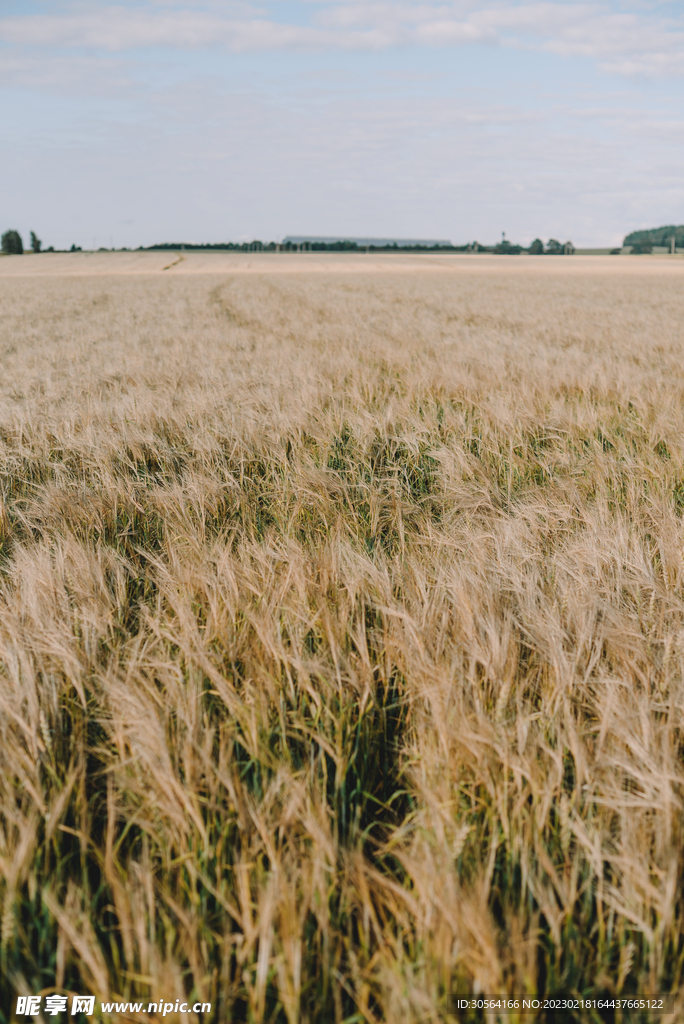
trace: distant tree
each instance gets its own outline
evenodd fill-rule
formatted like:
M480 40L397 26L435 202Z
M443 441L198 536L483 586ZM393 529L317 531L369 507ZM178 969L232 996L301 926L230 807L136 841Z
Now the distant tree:
M562 254L563 250L562 244L558 240L551 238L548 242L546 248L546 254L556 255L557 254Z
M73 252L78 252L82 251L81 247L79 247L74 244L72 244L70 251Z
M520 254L522 250L521 246L511 243L508 239L504 239L494 247L493 251L498 254L511 255L515 255Z
M530 245L528 250L529 254L535 255L539 255L544 253L544 246L542 241L538 237Z
M39 253L41 250L42 243L35 233L36 232L30 231L31 244L31 248L34 253Z
M11 229L3 233L1 241L2 252L6 254L22 254L24 250L21 236L18 231Z

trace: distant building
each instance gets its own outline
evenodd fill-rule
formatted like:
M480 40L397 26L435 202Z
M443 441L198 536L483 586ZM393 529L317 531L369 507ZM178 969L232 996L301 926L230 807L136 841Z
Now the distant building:
M368 238L341 236L322 237L318 236L287 236L283 241L283 245L293 245L320 244L324 245L349 244L364 248L368 247L381 248L395 247L400 248L411 248L420 247L424 248L445 247L453 247L450 240L420 239L378 238Z

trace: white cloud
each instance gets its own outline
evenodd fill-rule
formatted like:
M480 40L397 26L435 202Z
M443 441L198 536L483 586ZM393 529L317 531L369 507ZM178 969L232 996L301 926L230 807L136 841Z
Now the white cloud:
M12 86L39 92L48 90L51 95L83 95L85 91L88 96L121 96L124 92L136 88L138 70L133 62L115 57L110 57L105 60L100 57L68 54L6 53L0 64L0 87Z
M684 69L684 18L674 3L667 18L649 5L617 4L608 0L527 3L522 0L493 0L477 3L466 0L432 4L400 0L396 2L367 3L313 0L307 5L312 17L304 24L294 18L290 3L272 1L258 7L247 3L205 3L191 7L176 0L149 0L129 6L86 3L77 6L53 3L49 13L0 18L0 40L12 44L121 51L147 47L189 49L220 47L236 52L272 50L372 50L415 44L446 47L488 43L544 50L563 56L586 56L616 74L679 75Z
M308 25L289 24L265 18L229 19L207 11L175 10L135 10L119 6L108 6L82 12L59 15L34 15L0 18L0 39L6 43L39 46L91 48L118 51L147 47L193 49L221 46L233 51L275 50L279 49L376 48L390 45L398 40L377 27L345 32Z

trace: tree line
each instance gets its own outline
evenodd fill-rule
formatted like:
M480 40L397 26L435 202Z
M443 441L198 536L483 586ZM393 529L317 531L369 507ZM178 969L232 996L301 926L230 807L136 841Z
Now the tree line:
M361 246L351 241L287 243L264 243L258 240L247 243L219 243L213 244L165 243L144 247L140 246L138 251L197 250L252 251L272 252L276 251L351 252L431 252L438 253L459 252L490 253L508 255L528 254L535 255L553 255L572 254L575 248L570 241L562 243L552 237L545 245L538 237L526 248L504 239L495 246L482 245L476 241L460 246L449 245L421 246L399 246L395 244L383 246ZM9 229L2 235L1 244L2 253L8 255L24 254L23 239L16 229ZM30 250L36 254L42 251L55 252L54 247L42 250L42 242L32 230L30 236ZM81 252L81 247L72 244L70 252ZM634 235L648 233L635 231ZM681 230L684 240L684 226ZM672 229L657 229L663 231Z
M625 236L623 246L632 246L634 252L650 252L654 246L670 248L673 237L675 241L675 247L680 248L684 247L684 225L665 225L657 228L638 230L632 232Z
M202 251L279 252L353 252L390 253L394 252L413 253L489 253L509 255L516 255L524 253L535 255L553 255L572 254L575 250L570 240L564 243L552 238L545 244L537 237L528 248L510 242L506 239L494 246L484 245L476 241L459 246L449 245L421 246L423 245L400 246L395 243L388 245L361 245L351 240L339 240L332 242L312 241L277 243L273 242L267 243L258 240L242 243L208 243L204 244L188 243L161 243L146 247L143 251Z

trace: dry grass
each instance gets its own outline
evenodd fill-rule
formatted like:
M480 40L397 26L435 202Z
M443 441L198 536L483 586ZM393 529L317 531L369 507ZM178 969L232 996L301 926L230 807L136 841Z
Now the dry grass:
M444 1022L448 991L684 991L683 829L684 617L684 266L651 261L321 260L186 260L166 273L157 262L96 263L26 257L0 264L2 378L0 389L0 1020L7 1021L15 992L60 989L123 999L186 996L213 1002L216 1022Z

